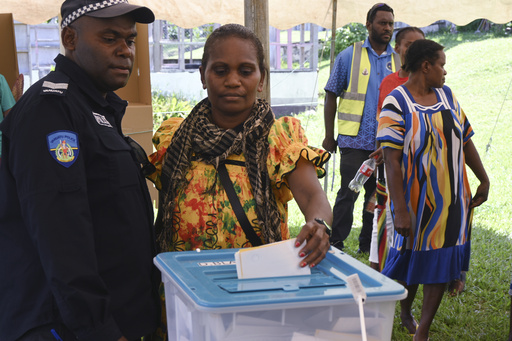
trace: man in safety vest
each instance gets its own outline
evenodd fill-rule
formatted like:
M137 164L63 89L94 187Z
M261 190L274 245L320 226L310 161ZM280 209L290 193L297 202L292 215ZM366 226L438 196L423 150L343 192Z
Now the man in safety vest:
M352 227L354 203L359 195L348 188L349 183L353 179L362 163L367 159L373 156L376 146L376 139L377 123L376 117L378 98L378 88L383 78L400 68L400 59L389 44L393 34L394 22L394 14L392 8L385 4L379 2L368 11L366 25L369 35L365 41L356 43L342 51L337 57L329 79L324 89L326 93L324 113L325 127L325 137L322 146L329 151L334 153L339 146L341 156L340 171L342 179L333 210L334 217L332 229L331 244L341 250L344 246L343 242L348 236ZM369 253L371 240L373 213L363 210L363 224L359 239L359 252ZM375 179L369 179L365 185L365 200L364 207L366 207L376 187ZM337 112L338 137L334 135L334 123ZM340 97L338 106L336 98Z

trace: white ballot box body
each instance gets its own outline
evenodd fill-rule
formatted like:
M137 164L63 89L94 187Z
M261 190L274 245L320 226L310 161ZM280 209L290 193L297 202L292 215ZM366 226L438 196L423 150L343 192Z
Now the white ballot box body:
M325 259L312 269L311 275L246 279L238 279L234 255L238 249L175 252L161 253L153 260L161 272L165 290L167 322L169 339L179 341L193 341L262 340L266 341L361 340L360 318L358 306L346 282L346 277L358 273L367 296L364 306L365 323L368 340L387 341L391 338L396 301L406 297L407 291L399 284L335 248L331 248Z

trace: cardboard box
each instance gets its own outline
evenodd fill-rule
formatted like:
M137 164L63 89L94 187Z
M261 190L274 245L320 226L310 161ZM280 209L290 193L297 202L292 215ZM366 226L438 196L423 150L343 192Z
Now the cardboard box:
M331 248L325 259L312 269L311 275L303 276L245 279L238 280L234 256L237 249L161 253L153 261L161 271L165 292L169 340L205 341L234 340L254 341L289 340L294 341L303 340L361 340L359 310L345 279L356 272L359 276L367 296L364 306L364 313L368 340L387 341L391 338L396 301L405 298L407 293L404 287L335 248Z
M0 72L6 79L10 88L12 88L19 74L16 45L14 31L13 18L11 13L0 13L0 18Z
M142 146L148 155L153 152L153 146L151 140L153 133L153 119L150 74L149 42L148 39L148 26L144 24L137 24L136 53L133 70L131 76L127 85L116 92L121 98L129 102L122 124L124 134L130 136ZM152 182L147 181L152 200L156 203L158 199L158 193Z

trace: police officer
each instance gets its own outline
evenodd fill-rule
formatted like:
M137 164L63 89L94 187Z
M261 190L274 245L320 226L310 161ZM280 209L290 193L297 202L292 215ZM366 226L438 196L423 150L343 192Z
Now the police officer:
M155 329L159 320L158 275L152 264L155 248L152 226L153 212L145 181L130 145L125 139L121 130L121 122L127 103L112 92L126 85L132 70L135 48L136 22L149 23L154 21L154 15L149 8L131 5L125 0L66 0L61 7L62 21L62 43L66 52L55 59L56 69L31 87L12 110L0 127L3 134L2 159L0 170L0 338L5 341L18 340L92 340L97 341L138 340Z
M373 157L376 144L378 89L383 78L399 69L400 65L399 55L395 53L389 43L393 35L394 17L392 8L383 3L377 3L368 11L366 25L369 34L367 39L363 42L358 42L342 51L337 57L329 79L324 89L326 93L324 112L325 134L323 146L326 150L334 153L339 146L341 155L340 170L342 179L333 210L333 223L332 227L331 244L341 249L352 228L354 204L359 195L348 188L349 183L353 179L362 163L369 157ZM363 211L363 223L359 238L359 248L358 253L369 253L370 247L373 219L373 213ZM364 207L366 208L376 187L375 179L370 179L365 184L365 198ZM334 123L337 111L337 117L338 137L334 136ZM337 97L340 97L339 105L336 104Z

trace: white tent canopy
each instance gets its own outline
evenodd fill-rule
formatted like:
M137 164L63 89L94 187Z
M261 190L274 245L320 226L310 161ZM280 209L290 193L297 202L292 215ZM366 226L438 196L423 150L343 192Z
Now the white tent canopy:
M421 27L426 26L438 20L443 19L460 25L464 25L476 19L487 19L495 23L504 23L512 20L512 0L486 0L482 1L472 0L429 0L425 1L411 0L389 0L385 2L395 10L395 20ZM147 6L153 10L157 18L167 20L181 27L188 28L195 27L208 23L218 23L223 24L232 22L244 24L244 0L130 0L130 3ZM269 24L280 29L286 29L302 23L314 23L327 28L332 28L332 0L268 0L269 18ZM58 15L63 0L1 0L0 12L7 13L12 13L15 20L28 24L38 24ZM368 10L379 0L337 0L336 26L340 27L351 22L364 22Z

